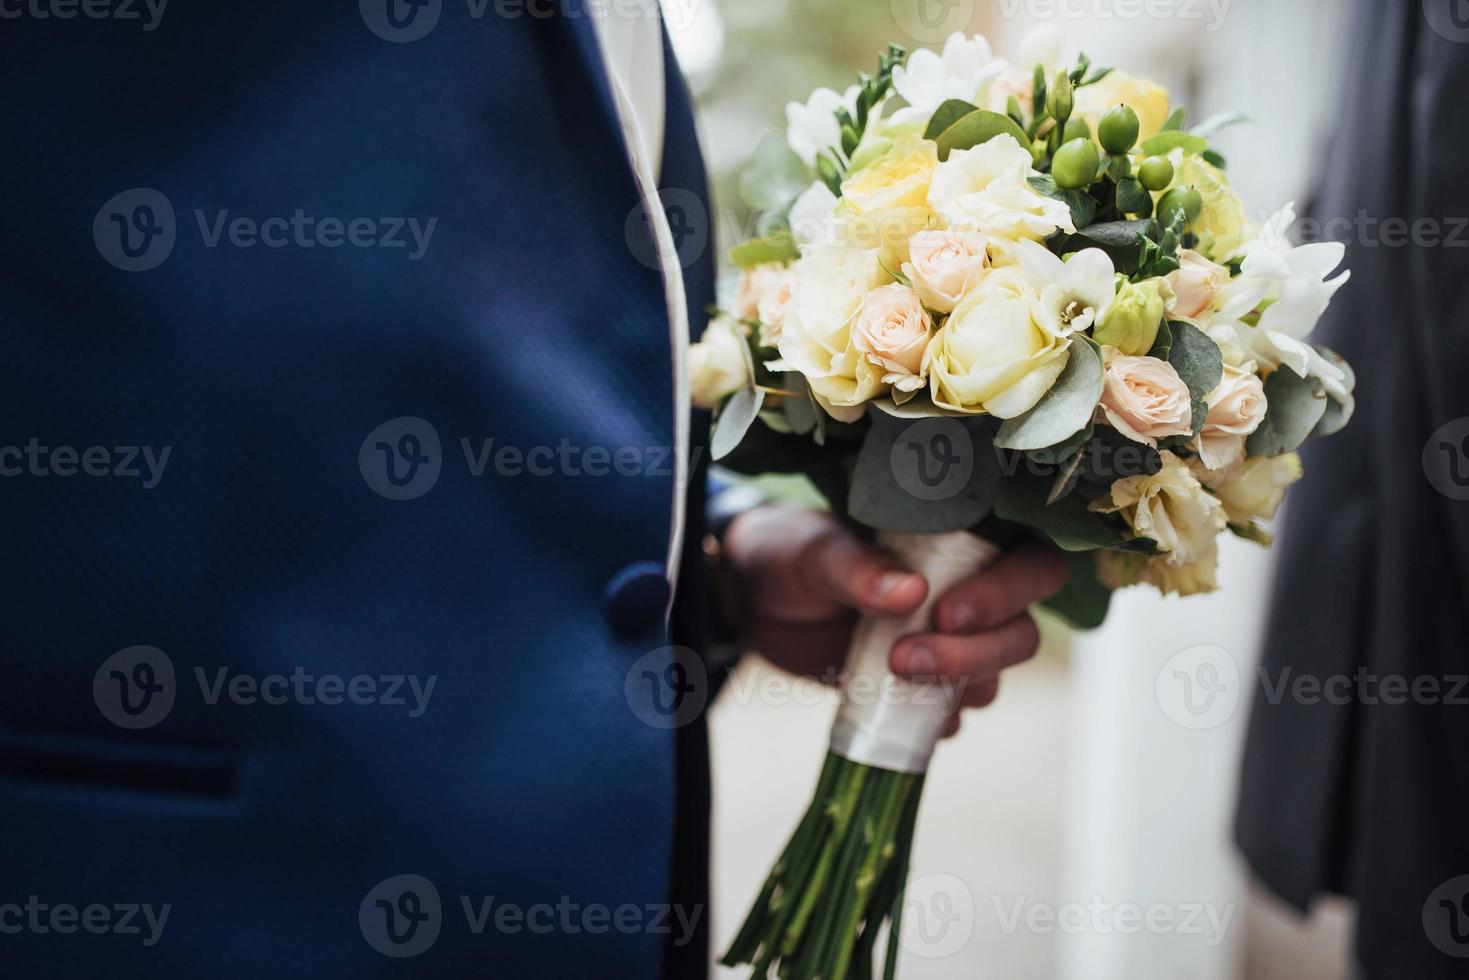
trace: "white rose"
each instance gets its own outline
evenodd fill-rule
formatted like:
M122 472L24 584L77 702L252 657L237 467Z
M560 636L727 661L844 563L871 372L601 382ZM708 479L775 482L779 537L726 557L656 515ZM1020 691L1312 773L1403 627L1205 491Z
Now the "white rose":
M1012 239L1027 238L1041 241L1059 229L1074 233L1070 211L1066 203L1043 196L1026 182L1032 173L1030 153L1008 134L1002 134L968 150L955 150L935 169L929 189L929 205L952 228L978 231L989 235Z
M1030 410L1053 385L1068 361L1070 338L1053 330L1036 317L1040 305L1033 286L1017 267L992 270L966 295L928 346L923 365L930 373L933 400L938 406L966 413L986 413L1009 419Z
M903 272L913 284L924 305L939 313L951 313L964 294L982 276L988 263L987 239L976 232L925 231L914 235L909 241L910 261L903 265Z
M866 294L889 279L884 272L875 249L811 248L791 268L793 283L777 348L787 365L805 376L817 401L836 419L853 422L863 414L862 404L882 391L881 371L853 346L852 329Z
M874 364L885 370L881 382L895 385L901 392L912 392L922 388L926 381L922 366L923 355L929 342L932 323L916 292L906 286L895 284L877 288L864 299L854 332L854 346Z
M748 356L743 335L736 324L727 317L717 317L710 322L699 340L689 346L689 376L692 401L697 408L711 409L716 407L723 398L751 383Z
M1303 472L1298 454L1289 453L1274 457L1256 457L1245 460L1243 464L1228 474L1214 489L1232 524L1246 526L1256 520L1267 520L1273 517L1283 500L1287 488L1301 478Z

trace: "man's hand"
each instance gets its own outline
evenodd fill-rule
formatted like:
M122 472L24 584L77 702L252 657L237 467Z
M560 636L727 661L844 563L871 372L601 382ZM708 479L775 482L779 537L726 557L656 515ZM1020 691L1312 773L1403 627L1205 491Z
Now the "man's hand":
M752 605L751 645L774 663L792 672L830 679L842 667L857 615L902 616L922 604L929 588L924 579L903 567L895 556L856 539L826 512L766 505L743 514L731 526L725 538L726 556L748 579ZM1029 543L1007 553L988 568L956 584L934 606L932 631L902 637L889 655L893 673L915 679L943 678L960 687L964 707L985 707L997 697L1000 672L1035 655L1040 637L1027 607L1058 592L1068 574L1063 559L1051 549ZM957 717L950 722L949 734L958 728Z

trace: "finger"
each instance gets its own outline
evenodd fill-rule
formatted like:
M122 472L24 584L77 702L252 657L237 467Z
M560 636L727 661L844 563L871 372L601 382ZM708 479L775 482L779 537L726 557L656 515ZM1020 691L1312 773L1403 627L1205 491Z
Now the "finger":
M997 677L970 686L961 701L962 707L976 709L988 707L996 700L1002 678Z
M961 727L961 720L959 714L953 714L947 719L944 728L941 733L941 738L947 739L952 737L957 734Z
M962 692L967 695L970 686L995 679L1001 671L1033 657L1039 647L1039 633L1034 620L1027 614L1022 614L992 630L976 635L918 634L903 638L895 645L890 657L890 666L895 674L915 680L942 680L963 685Z
M803 582L812 590L834 601L872 615L899 615L910 612L922 603L927 593L927 583L923 578L907 569L891 554L863 543L843 529L834 528L811 541L803 550L799 562Z
M1025 544L1004 555L990 567L960 582L947 591L936 605L933 625L942 632L970 634L984 631L1011 620L1034 604L1055 595L1065 584L1068 569L1065 560L1055 549L1037 544Z

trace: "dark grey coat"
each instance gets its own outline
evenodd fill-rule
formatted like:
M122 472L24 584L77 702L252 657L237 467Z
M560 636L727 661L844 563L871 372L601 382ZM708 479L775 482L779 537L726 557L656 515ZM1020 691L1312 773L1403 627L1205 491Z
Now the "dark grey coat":
M1325 891L1354 897L1360 906L1356 958L1370 978L1469 977L1469 876L1469 824L1469 566L1469 501L1469 469L1469 185L1469 21L1456 0L1358 0L1340 94L1339 125L1312 215L1347 243L1352 275L1314 338L1341 351L1358 369L1358 413L1348 429L1307 449L1305 481L1292 492L1281 540L1281 568L1246 746L1236 836L1252 868L1269 887L1300 908ZM1303 675L1321 680L1344 674L1348 698L1293 697L1290 682ZM1403 242L1397 232L1418 222L1418 242ZM1269 698L1287 669L1293 671L1282 697Z

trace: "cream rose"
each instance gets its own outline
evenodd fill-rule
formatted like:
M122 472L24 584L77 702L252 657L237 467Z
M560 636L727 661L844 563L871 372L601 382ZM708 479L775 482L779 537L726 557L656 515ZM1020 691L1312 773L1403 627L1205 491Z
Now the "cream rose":
M1049 328L1039 315L1040 303L1033 286L1016 266L991 271L962 300L929 345L923 365L929 371L933 401L941 407L967 413L987 413L1002 418L1012 418L1030 410L1053 385L1068 361L1070 338Z
M1096 511L1120 513L1136 535L1153 539L1162 554L1147 562L1147 567L1161 560L1172 568L1165 574L1154 570L1152 580L1156 582L1187 578L1190 591L1208 591L1214 588L1213 569L1218 534L1227 526L1224 505L1208 492L1179 457L1165 450L1161 453L1162 467L1156 474L1123 478L1113 483L1108 496L1100 498L1090 506ZM1176 581L1168 590L1181 591Z
M1246 438L1258 428L1266 414L1267 406L1262 383L1254 373L1227 367L1220 383L1206 398L1209 408L1196 445L1202 465L1213 472L1229 467L1244 455Z
M1301 478L1303 472L1299 456L1294 452L1274 457L1257 457L1249 459L1228 474L1214 489L1226 512L1230 523L1240 526L1247 526L1257 520L1267 520L1273 517L1283 500L1287 488Z
M1192 430L1192 403L1188 389L1172 365L1155 357L1111 355L1107 358L1101 402L1103 412L1108 422L1129 439L1155 447L1159 439L1176 435L1189 435Z
M1177 255L1181 267L1165 277L1174 293L1174 300L1171 309L1172 318L1185 320L1199 326L1206 326L1212 318L1216 294L1230 281L1229 269L1210 260L1198 252L1182 248Z
M1038 194L1027 182L1032 172L1032 156L1011 135L1002 134L968 150L954 150L934 171L929 190L928 204L951 228L978 231L989 235L1012 239L1026 238L1042 241L1058 229L1075 232L1067 204Z
M927 200L930 182L938 162L936 142L923 139L901 139L875 160L850 175L841 185L843 205L860 214L924 206Z
M932 321L915 291L903 285L894 284L875 289L864 299L853 334L853 345L873 363L883 369L882 383L895 385L902 392L915 392L927 382L922 367L923 355L930 339Z
M699 341L690 345L688 355L690 388L692 403L698 408L712 409L726 396L748 385L751 381L745 339L738 326L727 317L717 317L709 323Z
M938 313L951 313L966 291L978 281L988 265L987 240L985 236L972 232L932 230L913 235L909 242L910 261L903 265L903 272L912 283L924 305Z
M1148 556L1109 551L1098 552L1098 578L1110 588L1116 589L1138 584L1151 584L1165 595L1175 594L1183 597L1215 591L1218 587L1216 576L1218 550L1217 542L1194 561L1185 565L1174 564L1167 556Z
M818 403L833 417L843 421L854 421L862 416L862 404L882 391L881 371L853 345L852 329L867 293L890 280L882 268L876 249L810 248L791 268L793 283L777 348L784 362L805 376Z

